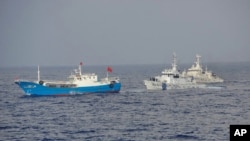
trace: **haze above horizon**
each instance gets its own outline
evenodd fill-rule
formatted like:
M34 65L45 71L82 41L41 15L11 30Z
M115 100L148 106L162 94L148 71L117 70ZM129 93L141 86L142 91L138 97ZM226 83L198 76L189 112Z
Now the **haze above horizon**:
M250 1L246 0L235 1L233 0L213 0L201 1L197 0L181 1L156 1L148 0L126 1L106 0L108 1L88 0L76 0L72 1L64 0L45 0L41 1L25 0L0 0L0 64L2 67L15 66L35 66L39 64L41 66L67 66L77 64L82 61L86 65L109 65L140 64L171 64L173 52L177 53L178 63L194 63L196 53L201 55L202 62L250 62Z

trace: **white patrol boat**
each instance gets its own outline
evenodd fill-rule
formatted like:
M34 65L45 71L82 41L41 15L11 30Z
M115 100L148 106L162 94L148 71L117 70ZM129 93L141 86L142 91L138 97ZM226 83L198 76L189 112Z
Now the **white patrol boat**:
M176 57L175 52L173 55L173 59L172 68L163 70L160 76L151 77L149 80L144 80L144 83L147 89L151 90L158 89L163 89L161 90L168 89L179 89L196 88L204 88L205 86L206 85L198 84L190 77L185 77L181 76L180 72L177 70Z
M186 71L183 71L182 76L185 77L193 77L197 83L216 83L223 82L224 80L216 75L217 74L212 73L212 71L208 71L207 68L207 66L205 70L203 70L201 63L200 65L200 60L201 56L197 54L196 56L196 60L192 66Z

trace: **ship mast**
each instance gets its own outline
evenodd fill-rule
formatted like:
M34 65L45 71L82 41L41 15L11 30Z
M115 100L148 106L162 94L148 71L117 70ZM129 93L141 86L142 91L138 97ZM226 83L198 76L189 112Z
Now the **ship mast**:
M177 69L176 58L176 54L174 52L173 54L173 59L172 68L175 72Z
M195 63L197 68L198 68L202 67L200 65L200 60L201 56L197 54L196 57L196 62Z
M79 67L79 71L80 77L82 75L82 71L81 70L83 63L81 61Z
M37 71L38 75L38 83L40 80L40 75L39 64L38 66L38 73Z

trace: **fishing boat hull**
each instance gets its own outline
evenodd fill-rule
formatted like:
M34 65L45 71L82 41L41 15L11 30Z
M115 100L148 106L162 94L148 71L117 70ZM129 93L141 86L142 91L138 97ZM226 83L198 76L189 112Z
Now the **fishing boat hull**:
M66 95L76 95L80 94L97 93L117 93L119 92L121 88L121 84L120 82L112 83L108 83L92 86L88 86L70 87L56 87L58 86L51 87L45 86L40 84L36 82L26 81L19 80L14 82L23 90L26 95L47 96Z

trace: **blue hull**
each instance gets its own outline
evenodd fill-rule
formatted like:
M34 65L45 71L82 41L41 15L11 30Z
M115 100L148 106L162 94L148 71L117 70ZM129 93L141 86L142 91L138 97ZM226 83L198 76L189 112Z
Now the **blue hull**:
M18 82L14 82L22 88L26 95L46 96L67 95L85 94L90 93L117 93L120 91L121 85L120 83L114 83L112 86L109 84L97 86L79 87L66 88L58 87L60 88L54 87L49 87L38 84L33 82L24 81L20 81Z

